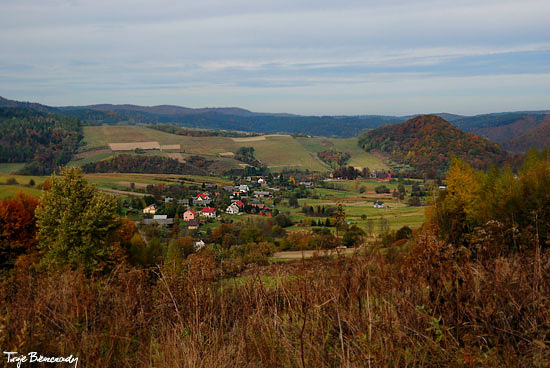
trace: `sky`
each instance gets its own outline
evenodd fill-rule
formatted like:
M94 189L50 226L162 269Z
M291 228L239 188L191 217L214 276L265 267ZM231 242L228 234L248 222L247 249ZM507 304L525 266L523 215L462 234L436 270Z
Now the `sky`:
M156 1L124 0L0 0L0 97L59 106L103 103L153 105L168 104L192 107L239 107L262 112L284 112L309 115L351 115L374 114L397 115L446 112L470 115L489 112L550 109L550 0L441 0L437 1L381 0L230 0Z

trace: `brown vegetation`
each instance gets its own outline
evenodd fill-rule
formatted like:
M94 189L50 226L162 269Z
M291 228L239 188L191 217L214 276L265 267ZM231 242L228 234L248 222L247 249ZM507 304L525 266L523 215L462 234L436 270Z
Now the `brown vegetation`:
M36 350L53 355L70 352L78 355L85 366L147 367L152 366L242 367L399 366L546 366L550 361L548 346L550 314L550 258L546 252L537 260L534 254L528 253L483 261L473 261L465 251L446 246L432 235L424 234L409 253L390 252L385 257L377 252L351 258L321 259L291 264L293 276L271 284L260 278L260 270L238 285L222 288L217 281L220 275L213 257L207 254L191 256L180 265L168 265L153 271L131 269L121 266L106 279L87 279L78 271L37 275L20 268L12 285L3 285L0 308L3 327L0 338L3 347L20 351Z

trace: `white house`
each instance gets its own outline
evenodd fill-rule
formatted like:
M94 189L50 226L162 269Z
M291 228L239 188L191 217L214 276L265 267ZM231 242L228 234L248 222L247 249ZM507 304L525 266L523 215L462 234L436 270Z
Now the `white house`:
M144 214L149 214L153 215L155 214L157 210L157 206L155 204L151 204L153 205L148 206L142 210Z
M375 201L373 207L376 208L386 208L385 204L383 203L385 202L379 201Z
M240 192L244 192L246 193L250 191L248 190L250 190L248 185L244 184L243 185L239 185L239 190Z
M239 207L234 203L227 207L227 208L225 212L229 214L238 214L239 212Z
M216 216L216 212L215 208L209 207L204 207L201 211L201 216L209 218L215 218Z
M205 244L203 240L200 240L194 243L194 247L195 251L197 251L201 249L205 246Z

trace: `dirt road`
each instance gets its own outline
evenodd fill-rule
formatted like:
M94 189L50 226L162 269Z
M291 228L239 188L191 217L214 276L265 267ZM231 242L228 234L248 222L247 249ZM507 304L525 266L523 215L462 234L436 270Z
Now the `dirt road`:
M308 250L302 251L286 251L278 252L274 253L273 258L289 259L293 259L310 258L316 255L322 255L329 254L327 255L344 254L352 254L360 249L358 248L347 248L343 249L336 249L325 251Z

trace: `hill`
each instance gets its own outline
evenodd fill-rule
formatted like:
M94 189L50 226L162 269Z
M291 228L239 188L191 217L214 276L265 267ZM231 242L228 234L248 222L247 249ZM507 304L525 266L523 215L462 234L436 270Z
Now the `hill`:
M348 138L355 137L371 129L377 128L383 125L400 123L412 117L375 115L337 116L305 116L282 113L271 113L255 112L236 107L217 107L193 108L171 105L143 106L128 104L117 105L111 104L101 104L82 106L53 107L35 103L14 101L0 97L0 106L30 109L78 118L87 125L103 125L170 124L182 127L197 129L226 130L270 134L276 133L338 138ZM462 130L482 136L494 142L501 143L521 135L544 121L546 115L550 115L550 111L525 111L519 112L494 113L472 116L444 113L435 114Z
M544 115L545 119L535 127L528 130L522 134L507 141L501 144L504 148L510 151L518 153L525 152L534 147L540 150L550 146L550 114Z
M25 166L19 171L26 174L39 175L50 174L57 166L66 164L77 150L82 138L82 129L78 120L64 116L56 115L36 110L16 107L0 107L0 163L25 163Z
M496 144L476 135L463 132L440 117L433 115L423 115L408 120L404 123L384 126L368 132L361 136L358 143L367 151L373 151L377 150L390 154L393 160L415 167L419 173L433 176L440 175L446 170L453 155L458 157L468 162L476 168L485 168L492 164L502 163L507 157L507 153Z
M452 124L464 131L476 134L497 143L501 143L519 136L538 125L550 117L550 112L546 111L522 112L498 113L488 114L469 117L453 120Z
M104 126L84 126L84 145L81 152L73 163L80 165L104 159L116 153L110 150L109 144L114 143L157 142L160 146L169 145L180 145L181 149L168 152L158 151L151 151L147 154L164 155L171 157L187 157L191 155L200 155L210 161L217 161L219 171L223 172L228 169L241 167L245 163L236 160L235 155L241 147L254 147L255 157L273 171L280 171L284 169L291 169L317 171L331 171L330 166L321 161L317 156L318 152L332 148L336 150L349 153L351 157L349 164L354 166L381 169L388 168L381 157L364 151L357 144L357 138L340 139L296 137L288 135L264 135L248 137L178 135L142 126L102 125Z
M53 107L34 103L13 101L0 97L0 106L19 107L55 113L77 118L88 125L119 124L171 124L191 128L227 130L262 133L302 134L329 137L349 138L385 124L397 123L403 120L399 117L374 115L352 116L304 116L282 113L261 113L235 107L207 108L200 108L196 109L178 106L166 105L155 106L121 105L104 104L84 106Z

